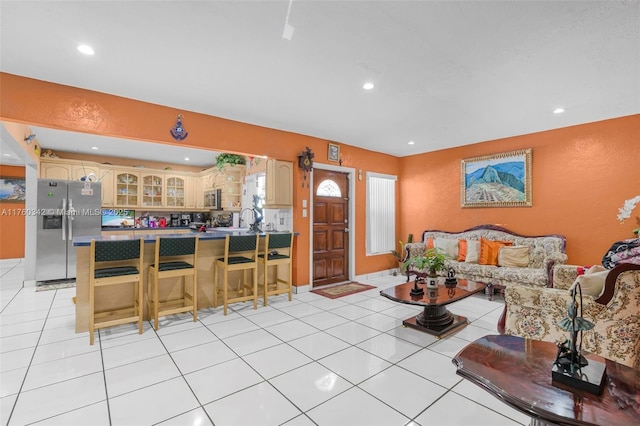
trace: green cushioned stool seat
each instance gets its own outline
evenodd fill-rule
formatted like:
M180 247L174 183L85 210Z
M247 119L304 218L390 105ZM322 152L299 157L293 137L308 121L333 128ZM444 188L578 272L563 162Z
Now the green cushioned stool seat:
M139 272L136 267L128 266L124 266L122 267L118 267L104 268L95 270L94 277L97 278L113 277L114 276L127 275L138 274Z

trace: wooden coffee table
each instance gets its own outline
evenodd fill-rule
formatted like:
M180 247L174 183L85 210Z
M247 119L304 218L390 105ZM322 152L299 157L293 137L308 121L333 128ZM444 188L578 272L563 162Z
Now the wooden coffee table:
M603 394L598 396L559 384L552 383L551 368L556 356L557 347L554 343L529 340L514 336L500 335L490 335L477 340L464 348L454 357L453 362L457 367L457 374L476 384L513 408L532 417L531 425L561 424L566 425L640 425L640 371L594 355L586 355L588 359L606 363L607 381Z
M431 334L439 338L454 331L468 323L467 318L462 316L453 314L447 310L446 305L460 300L476 293L482 292L487 284L460 279L457 286L453 288L447 288L444 284L444 277L439 277L437 289L428 289L425 285L417 284L424 290L424 294L419 296L412 296L410 290L414 288L415 282L410 282L380 291L381 295L397 302L413 305L424 306L424 312L403 321L403 325Z

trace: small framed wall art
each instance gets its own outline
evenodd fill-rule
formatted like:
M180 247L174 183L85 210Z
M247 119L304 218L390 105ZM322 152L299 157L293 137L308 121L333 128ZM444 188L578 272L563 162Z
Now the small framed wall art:
M528 207L532 206L531 171L531 148L521 150L489 155L461 160L461 207Z
M328 145L328 160L331 161L335 162L339 162L340 158L340 146L336 144L330 143Z

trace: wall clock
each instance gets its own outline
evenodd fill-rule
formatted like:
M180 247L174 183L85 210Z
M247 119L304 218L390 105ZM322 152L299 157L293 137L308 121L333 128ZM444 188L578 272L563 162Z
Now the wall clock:
M314 155L311 149L307 146L305 150L302 151L299 156L298 154L299 166L303 171L303 181L302 186L304 188L308 172L312 171L313 167L313 161ZM308 181L307 183L307 189L309 186Z

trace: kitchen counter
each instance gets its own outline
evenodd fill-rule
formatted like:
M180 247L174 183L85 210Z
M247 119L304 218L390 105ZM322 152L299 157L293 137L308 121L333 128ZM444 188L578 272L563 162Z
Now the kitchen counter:
M183 231L190 228L123 228L122 231L137 231L137 235L126 234L120 235L103 235L76 237L73 240L73 247L89 246L92 239L98 241L121 240L144 238L145 243L154 243L158 235L152 232L159 230L181 229ZM246 228L209 228L204 232L178 233L174 234L170 233L162 233L161 238L177 238L198 234L201 241L208 240L214 240L225 239L226 235L254 235L254 233ZM267 233L283 233L289 231L266 231L258 234L263 238ZM149 230L149 234L140 234L140 231Z
M138 235L124 233L120 235L90 236L76 237L72 240L76 251L76 333L88 331L89 317L89 281L90 243L92 239L101 241L137 239L143 238L145 242L143 263L144 267L143 286L146 300L148 266L154 262L155 246L157 235L153 233ZM245 228L211 228L204 232L198 232L199 240L197 263L198 301L198 309L212 307L214 290L213 281L213 267L215 259L224 256L224 240L227 235L256 235ZM96 298L96 311L123 308L131 305L131 296L130 291L122 291L121 286L109 286L100 288L100 296ZM163 280L159 296L161 300L174 298L181 290L182 286L180 278L168 278ZM230 271L229 276L230 282L241 279L243 271ZM161 238L178 238L197 234L193 232L188 234L161 234ZM264 236L268 233L279 233L274 231L260 232L260 252L264 251ZM269 275L269 283L274 281L275 268L270 268ZM259 282L263 279L263 268L259 268L258 275ZM145 311L145 318L149 319L145 300L142 304ZM166 228L149 228L153 229L168 229ZM282 269L279 274L282 278Z

